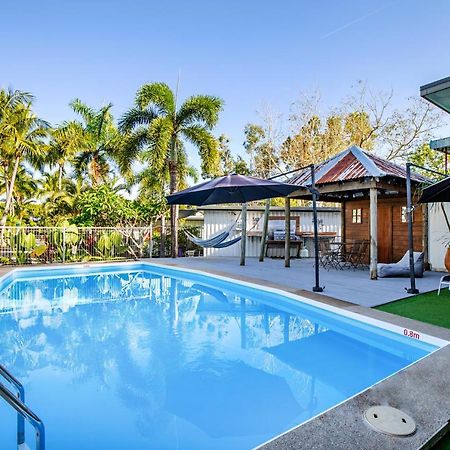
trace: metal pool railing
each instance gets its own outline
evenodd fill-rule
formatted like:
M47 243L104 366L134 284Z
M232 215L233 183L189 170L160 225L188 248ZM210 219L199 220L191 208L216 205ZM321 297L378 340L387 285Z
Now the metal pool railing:
M17 448L19 449L24 448L25 442L25 419L35 428L36 436L36 450L45 450L45 430L44 425L40 418L29 409L25 404L25 394L23 386L4 366L0 365L0 375L7 381L17 389L17 397L5 386L0 381L0 396L18 413L17 422Z
M65 227L0 227L0 263L17 265L39 263L96 261L122 259L134 259L150 256L151 246L151 227L134 227L130 228L110 227L77 227L73 225Z

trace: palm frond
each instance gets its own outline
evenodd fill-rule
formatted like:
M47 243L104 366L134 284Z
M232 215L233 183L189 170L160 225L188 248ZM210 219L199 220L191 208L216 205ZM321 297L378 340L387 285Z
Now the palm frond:
M220 112L223 108L224 102L220 98L206 95L198 95L188 98L181 106L177 115L177 123L181 126L189 126L198 123L209 129L211 129L217 124Z
M119 121L119 128L121 132L128 132L139 126L151 124L150 123L153 119L157 117L156 112L150 107L143 109L136 107L132 108L124 114Z
M218 148L218 143L214 136L205 128L198 125L193 125L183 129L183 134L192 144L198 148L199 153L201 160L201 165L202 175L208 177L217 175L220 171L220 154Z
M75 113L79 115L87 122L94 120L95 116L95 112L92 108L88 106L79 99L75 98L77 99L72 100L69 105Z
M175 100L173 92L167 84L161 82L146 84L139 89L136 96L136 105L141 109L145 109L153 106L160 114L174 116L175 112Z
M148 127L147 138L148 146L143 153L143 159L148 160L153 171L157 172L163 170L168 154L173 131L173 126L171 121L166 117L158 117L151 122L149 129Z
M109 151L121 174L125 177L130 178L132 174L132 169L133 163L139 159L142 149L147 141L147 130L141 128L133 132L125 135L121 135L112 143L115 148Z

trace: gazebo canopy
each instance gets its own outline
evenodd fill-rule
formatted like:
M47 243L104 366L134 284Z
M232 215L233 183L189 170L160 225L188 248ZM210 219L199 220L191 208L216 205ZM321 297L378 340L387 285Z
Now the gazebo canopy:
M420 87L420 93L421 97L425 99L447 112L450 113L450 77L442 79Z
M376 187L379 191L379 196L389 196L404 195L406 188L406 169L394 163L379 157L356 146L352 146L324 162L315 165L315 178L316 188L320 192L321 200L342 202L350 199L368 197L368 190L372 187ZM298 173L287 181L290 184L298 185L299 189L289 196L295 198L309 199L312 195L305 186L311 186L311 171L307 169ZM411 173L411 181L416 184L431 183L429 179L417 173Z

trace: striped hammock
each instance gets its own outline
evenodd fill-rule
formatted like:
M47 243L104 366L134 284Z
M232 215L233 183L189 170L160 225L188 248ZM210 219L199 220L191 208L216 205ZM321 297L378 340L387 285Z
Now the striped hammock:
M185 230L184 231L188 239L195 244L203 248L225 248L235 244L241 240L241 236L231 239L227 241L227 238L231 235L232 231L236 224L240 216L238 216L237 220L226 228L214 234L207 239L202 239Z

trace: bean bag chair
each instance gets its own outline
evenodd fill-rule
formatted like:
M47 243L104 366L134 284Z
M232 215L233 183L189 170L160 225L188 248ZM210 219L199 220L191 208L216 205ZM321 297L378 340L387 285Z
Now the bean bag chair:
M386 264L382 263L377 264L378 277L382 278L387 277L410 277L409 258L409 252L406 252L405 254L399 262L395 263ZM414 267L415 277L422 278L424 271L424 256L423 252L414 252Z

